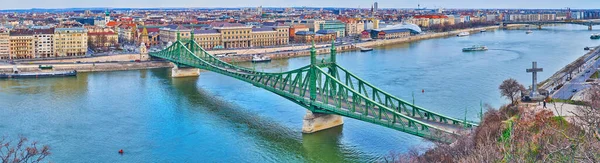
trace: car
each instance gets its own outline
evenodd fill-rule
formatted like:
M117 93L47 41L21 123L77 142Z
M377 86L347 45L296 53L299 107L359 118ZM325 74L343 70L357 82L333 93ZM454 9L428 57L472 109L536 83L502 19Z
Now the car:
M586 73L590 73L592 71L588 70L587 69Z
M577 89L573 89L572 91L573 93L577 92Z

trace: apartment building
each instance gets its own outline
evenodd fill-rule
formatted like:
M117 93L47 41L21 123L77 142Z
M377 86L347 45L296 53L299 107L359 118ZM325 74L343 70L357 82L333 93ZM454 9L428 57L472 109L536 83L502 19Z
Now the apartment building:
M33 34L34 39L34 43L35 49L34 47L35 58L43 58L54 57L54 28L50 28L46 29L33 29L34 35Z
M76 56L84 56L88 49L88 39L87 30L83 28L56 28L54 34L54 43L55 57Z
M35 58L34 39L34 34L33 30L27 29L14 29L10 31L9 38L10 55L9 58L14 59L30 59Z
M6 28L1 28L0 26L0 60L5 60L10 58L10 34L9 30Z

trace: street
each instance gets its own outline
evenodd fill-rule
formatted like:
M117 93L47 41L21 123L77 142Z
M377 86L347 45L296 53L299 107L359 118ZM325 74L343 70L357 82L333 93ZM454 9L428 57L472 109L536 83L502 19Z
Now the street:
M573 79L567 82L558 90L552 94L552 97L558 99L564 99L566 100L571 99L572 96L579 91L583 90L589 87L591 85L587 83L586 84L586 80L590 78L590 77L594 72L598 71L598 67L600 66L600 60L595 60L599 53L596 53L583 65L584 69L578 73L577 73L573 75ZM563 79L561 80L565 80L567 79Z

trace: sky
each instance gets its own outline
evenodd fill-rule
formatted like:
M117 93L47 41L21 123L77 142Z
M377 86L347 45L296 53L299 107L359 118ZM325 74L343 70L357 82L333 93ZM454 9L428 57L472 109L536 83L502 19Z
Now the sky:
M0 0L0 9L18 9L41 8L75 8L98 7L121 8L165 7L205 7L209 8L216 7L254 7L258 6L271 7L300 7L304 6L311 7L333 7L370 8L374 1L360 0ZM378 0L379 8L416 8L419 3L421 7L434 8L534 8L564 8L569 7L575 9L587 9L600 7L600 0Z

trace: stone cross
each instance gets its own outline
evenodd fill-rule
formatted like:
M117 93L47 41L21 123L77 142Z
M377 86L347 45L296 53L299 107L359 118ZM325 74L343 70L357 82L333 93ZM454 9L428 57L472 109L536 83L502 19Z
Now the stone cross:
M531 99L532 98L537 94L536 90L537 84L537 72L542 72L543 70L543 68L538 68L537 66L537 62L532 62L532 68L530 69L526 69L527 74L528 73L532 73L532 89L530 95Z

